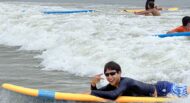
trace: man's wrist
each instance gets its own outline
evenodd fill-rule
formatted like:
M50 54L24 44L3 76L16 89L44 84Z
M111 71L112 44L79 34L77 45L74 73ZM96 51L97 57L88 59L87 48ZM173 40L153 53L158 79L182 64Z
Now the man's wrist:
M152 96L155 97L157 97L157 91L156 88Z

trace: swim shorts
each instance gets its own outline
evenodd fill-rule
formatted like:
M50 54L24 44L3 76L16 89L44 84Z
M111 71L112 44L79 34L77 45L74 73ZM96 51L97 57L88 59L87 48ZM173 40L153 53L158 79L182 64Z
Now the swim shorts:
M170 95L179 97L183 97L188 96L187 90L187 86L183 85L179 85L166 81L158 81L155 85L157 91L157 95L160 96L166 96Z
M184 97L188 96L187 90L187 86L183 85L179 85L173 84L171 90L170 94L171 93L173 95L180 97Z

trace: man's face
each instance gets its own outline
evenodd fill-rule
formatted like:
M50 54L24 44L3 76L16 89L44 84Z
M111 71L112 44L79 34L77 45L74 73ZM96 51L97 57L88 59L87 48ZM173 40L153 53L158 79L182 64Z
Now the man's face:
M106 78L108 82L112 85L117 87L120 80L121 75L120 71L118 74L116 71L117 70L113 70L107 69L105 73Z

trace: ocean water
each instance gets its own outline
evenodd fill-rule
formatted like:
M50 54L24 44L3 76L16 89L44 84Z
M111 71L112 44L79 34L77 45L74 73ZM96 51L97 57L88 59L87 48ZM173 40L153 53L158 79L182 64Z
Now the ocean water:
M144 4L145 0L124 0L114 1L102 0L104 1L96 0L91 1L81 0L76 2L72 1L63 1L65 0L51 2L47 0L35 1L32 0L28 2L16 0L6 1L1 0L0 5L0 51L1 58L0 62L0 84L5 82L33 88L49 89L66 92L84 92L89 91L89 87L90 77L103 71L104 64L109 61L116 61L122 66L122 75L146 82L153 83L159 80L168 80L168 81L190 85L190 45L190 38L186 37L159 38L152 35L161 34L165 34L168 30L181 25L181 19L185 16L190 14L188 5L190 1L186 0L181 1L177 0L160 0L156 2L159 6L168 7L179 7L179 11L162 11L159 17L133 15L133 13L128 13L122 12L123 9L128 8L144 8ZM97 11L90 13L84 13L61 15L49 15L43 14L43 11L52 10L83 10L86 9L91 9ZM0 102L5 103L13 103L15 96L11 95L2 89L0 90ZM27 98L23 97L22 99L15 102L17 103L22 103ZM189 98L176 102L188 103ZM102 85L107 81L103 81L99 84Z

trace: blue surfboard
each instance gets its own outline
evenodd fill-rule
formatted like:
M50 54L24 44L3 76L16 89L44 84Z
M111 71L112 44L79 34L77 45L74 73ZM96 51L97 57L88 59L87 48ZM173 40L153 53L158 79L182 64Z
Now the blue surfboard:
M82 13L95 12L95 10L70 10L66 11L43 11L44 14L67 14L78 13Z
M161 38L169 37L173 37L186 36L190 36L190 32L180 32L176 33L166 34L161 34L155 35Z

